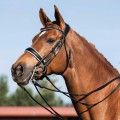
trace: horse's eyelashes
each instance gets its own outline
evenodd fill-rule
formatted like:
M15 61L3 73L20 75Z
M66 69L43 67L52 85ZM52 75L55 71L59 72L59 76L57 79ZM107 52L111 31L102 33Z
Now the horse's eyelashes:
M47 38L47 43L52 44L53 44L55 40L51 38L49 38L48 40Z

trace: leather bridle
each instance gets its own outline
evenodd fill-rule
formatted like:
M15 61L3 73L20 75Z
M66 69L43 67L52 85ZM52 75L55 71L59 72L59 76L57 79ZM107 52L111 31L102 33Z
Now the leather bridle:
M25 52L28 52L35 57L38 61L38 62L35 66L32 72L32 74L30 80L33 84L37 91L40 96L44 101L49 108L48 110L48 108L44 106L35 99L29 92L25 87L19 84L18 84L31 98L33 100L38 104L44 108L52 114L61 119L62 120L65 118L62 116L53 109L44 98L40 92L37 87L43 88L45 87L43 87L35 81L38 80L43 79L44 77L55 87L54 85L47 76L46 74L47 70L47 67L50 63L56 56L59 52L62 46L66 43L68 45L66 41L65 40L66 37L70 29L69 25L67 23L64 31L63 31L55 27L49 27L41 28L41 32L49 30L55 30L59 31L62 35L62 37L54 46L43 58L34 48L30 47L25 50ZM65 49L67 58L66 61L67 59L66 63L67 62L65 70L67 69L70 59L71 53L71 49L69 49L69 54L67 51L66 46L65 44ZM34 76L38 68L42 68L41 74L42 75L36 78ZM56 92L58 91L55 91L59 88L56 87L56 90L48 89L52 91ZM63 92L59 90L58 92Z
M39 77L35 79L39 79L43 78L44 74L46 74L47 70L47 67L50 63L56 56L59 52L61 48L65 42L65 38L68 33L70 28L68 24L67 23L64 31L63 31L55 27L49 27L41 28L41 32L51 30L55 30L59 31L62 35L62 37L54 46L43 58L34 48L30 47L25 50L25 52L28 52L34 56L38 61L38 62L35 66L36 72L39 67L43 68L42 69L41 74L43 74ZM68 64L70 59L71 49L69 49L69 54L66 50L67 57L68 55L67 64Z
M42 99L43 99L46 104L50 109L44 106L40 103L33 97L31 95L26 89L24 86L20 85L19 85L31 98L32 99L38 104L47 110L52 114L61 119L62 120L65 118L62 116L53 109L44 98L40 92L37 87L46 89L54 92L58 92L63 94L73 100L73 102L77 104L80 103L80 104L88 107L88 108L80 113L81 115L86 112L88 111L95 106L102 102L115 92L120 86L120 83L105 97L101 100L95 103L91 104L90 104L83 102L81 102L92 94L101 90L102 89L103 89L115 81L119 79L120 79L120 75L119 75L103 85L85 94L80 94L70 93L62 91L55 86L51 81L47 75L46 76L47 67L50 63L56 56L59 52L61 48L66 41L65 40L66 36L68 33L70 29L69 25L66 24L66 27L64 31L61 30L57 28L53 27L46 27L41 29L41 31L54 30L55 30L59 31L62 35L62 37L48 53L43 58L34 48L30 47L25 50L25 52L28 52L35 57L38 61L38 62L35 66L32 73L30 80L31 80L38 93ZM55 89L51 89L44 86L42 86L35 80L37 79L41 80L44 76L45 77ZM40 66L42 69L42 75L39 77L35 79L34 77L35 73ZM66 45L65 47L67 59L67 64L66 68L67 68L70 60L71 53L71 49L69 49L69 53L67 52ZM81 96L81 98L76 100L76 99L73 98L73 96Z

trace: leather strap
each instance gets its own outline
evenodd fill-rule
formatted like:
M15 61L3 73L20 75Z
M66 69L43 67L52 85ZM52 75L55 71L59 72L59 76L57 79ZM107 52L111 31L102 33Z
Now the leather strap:
M37 51L31 47L30 47L26 49L25 52L29 52L31 54L40 62L41 62L41 60L44 65L45 63L43 59Z

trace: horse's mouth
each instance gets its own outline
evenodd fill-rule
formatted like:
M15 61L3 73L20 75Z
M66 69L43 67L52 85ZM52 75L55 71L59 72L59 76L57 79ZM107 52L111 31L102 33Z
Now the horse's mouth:
M32 79L38 80L43 79L43 75L39 73L35 73L33 76L32 71L28 76L23 78L20 80L13 80L19 85L27 85L31 80L32 82Z
M15 82L19 85L26 85L30 82L28 81L32 81L32 79L38 80L42 79L40 78L42 75L42 69L40 68L36 69L36 67L30 68L26 68L21 66L23 65L18 65L17 70L14 66L14 64L11 69L12 77Z
M29 81L26 81L22 82L17 82L18 85L26 85L30 82Z
M31 72L28 76L27 74L27 78L26 76L24 77L18 78L20 79L13 77L13 79L18 85L27 85L31 79L32 74Z

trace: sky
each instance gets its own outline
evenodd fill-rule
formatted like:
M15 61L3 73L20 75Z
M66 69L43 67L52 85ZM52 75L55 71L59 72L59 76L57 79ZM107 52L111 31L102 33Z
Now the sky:
M79 34L84 37L90 42L94 44L100 53L102 53L112 65L120 71L120 16L120 0L99 0L101 1L93 0L43 0L1 0L0 3L0 75L4 74L8 76L8 81L10 92L14 92L17 86L15 82L13 82L11 75L11 66L18 58L24 51L27 47L31 46L32 40L32 39L39 31L42 26L39 19L39 9L42 7L51 20L54 20L54 5L56 5L57 6L65 21L67 23ZM54 76L54 77L59 79L56 85L63 90L67 90L65 86L64 81L61 76Z

